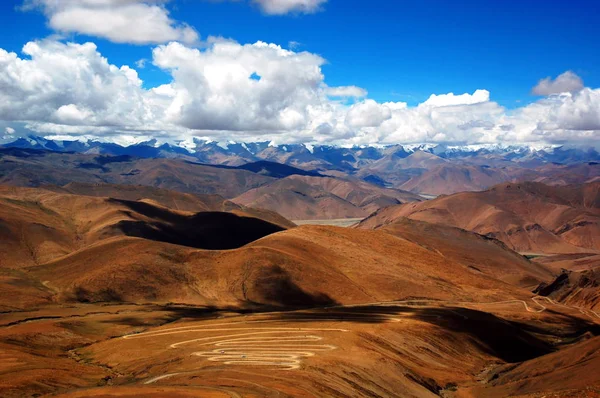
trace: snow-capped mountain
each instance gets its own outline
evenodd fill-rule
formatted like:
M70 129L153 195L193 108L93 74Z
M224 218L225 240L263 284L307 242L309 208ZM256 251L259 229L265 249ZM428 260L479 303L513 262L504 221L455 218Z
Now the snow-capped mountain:
M1 146L62 152L71 152L104 155L126 155L143 158L180 158L204 163L230 165L236 166L251 162L266 160L308 169L350 171L354 171L377 162L385 158L387 162L406 158L417 153L428 153L439 158L482 165L487 164L495 165L506 163L541 165L545 163L557 163L566 164L580 162L600 162L600 154L593 148L564 147L555 145L536 146L495 144L487 145L467 145L461 146L437 144L374 146L345 148L328 145L313 145L297 144L275 145L269 142L244 143L207 141L196 139L171 143L162 143L154 139L125 146L120 144L89 139L81 141L55 140L38 136L27 136Z

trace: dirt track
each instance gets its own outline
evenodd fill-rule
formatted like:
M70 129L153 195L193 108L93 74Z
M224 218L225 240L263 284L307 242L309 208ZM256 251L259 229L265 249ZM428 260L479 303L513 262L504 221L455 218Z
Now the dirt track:
M350 332L343 328L304 328L276 327L272 325L288 321L280 319L262 319L256 320L219 323L202 326L197 325L171 328L123 336L123 339L145 339L166 336L181 335L182 340L168 345L169 349L183 349L191 351L189 355L198 357L225 365L270 367L270 369L289 370L299 369L305 359L337 349L335 345L327 344L327 334ZM546 297L532 297L531 301L539 308L532 308L525 300L512 300L482 303L464 302L441 302L433 300L412 300L332 307L327 310L325 317L303 318L302 322L344 322L364 319L368 316L381 318L385 322L401 322L401 316L382 312L367 312L344 313L340 310L370 306L392 307L408 306L423 307L431 304L461 306L491 306L507 304L522 304L526 312L539 313L546 311L547 307L538 301L543 300L550 304L577 311L589 317L600 317L596 312L568 306L556 302ZM176 376L183 373L171 373L154 377L145 381L144 384L152 384L164 379ZM189 336L203 336L188 339Z
M209 361L220 362L226 365L242 365L267 366L284 370L292 370L300 368L303 359L314 356L319 353L337 349L336 345L326 344L316 344L324 340L322 334L348 332L348 329L338 328L298 328L261 326L251 327L236 327L236 325L269 324L287 322L283 320L258 320L212 324L206 327L200 326L193 326L165 329L125 336L124 339L138 339L181 334L185 335L219 333L218 335L185 340L170 344L168 348L175 349L185 346L209 348L203 351L194 351L190 355L205 358ZM400 320L387 314L367 313L358 313L351 315L333 312L326 318L303 318L302 322L328 322L349 321L361 319L368 315L384 317L390 322L396 322ZM150 384L165 378L177 375L176 373L152 378L144 383ZM232 334L220 334L220 332L232 332Z

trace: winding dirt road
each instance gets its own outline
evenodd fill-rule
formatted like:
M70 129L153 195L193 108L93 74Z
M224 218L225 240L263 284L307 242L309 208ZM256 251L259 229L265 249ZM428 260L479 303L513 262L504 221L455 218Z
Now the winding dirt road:
M470 302L443 302L435 300L411 300L329 307L318 316L314 313L306 313L307 317L284 319L271 319L247 320L213 324L176 327L123 336L122 339L144 339L180 335L182 339L169 345L169 349L186 349L190 355L226 365L245 366L261 366L282 370L293 370L301 368L303 360L339 348L334 345L326 343L324 336L329 333L343 333L350 330L342 328L307 328L275 327L276 323L288 323L296 321L307 322L334 322L363 321L377 318L379 322L401 322L401 314L392 314L383 312L342 312L343 309L366 307L381 307L398 306L421 307L432 303L444 306L478 306L514 304L522 305L527 312L542 313L548 308L539 301L579 311L587 316L600 318L594 311L564 305L546 297L531 297L534 307L523 300L510 300L484 303ZM191 372L183 372L160 375L147 380L143 384L152 384L164 379ZM259 316L272 316L279 313L259 314Z
M323 352L335 350L336 346L329 344L322 344L324 333L341 333L350 331L342 328L297 328L264 326L260 324L289 322L291 320L275 319L244 321L213 324L205 326L189 326L165 329L124 336L123 339L141 339L172 335L191 335L218 333L217 335L202 337L179 341L168 346L172 349L177 349L187 345L195 349L206 346L207 350L195 351L190 355L205 358L209 361L220 362L226 365L238 365L267 366L284 370L291 370L300 368L303 359L311 357ZM331 312L326 317L302 318L301 322L334 322L359 320L364 320L366 316L377 316L387 322L397 322L401 320L388 314L368 313L358 313L350 314ZM144 383L150 384L166 378L176 376L179 372L155 377ZM252 324L257 324L257 326L246 327Z

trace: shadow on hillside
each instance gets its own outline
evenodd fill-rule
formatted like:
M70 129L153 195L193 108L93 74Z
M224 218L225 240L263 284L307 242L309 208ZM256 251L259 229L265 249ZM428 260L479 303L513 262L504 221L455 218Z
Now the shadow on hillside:
M190 216L178 214L165 209L142 202L113 199L109 200L113 202L126 206L134 212L126 212L131 217L136 219L136 213L156 221L121 221L115 227L128 236L138 237L146 239L202 249L213 250L225 250L238 248L271 234L285 230L283 228L260 219L240 216L231 213L217 212L203 212Z
M273 266L261 269L260 273L253 282L253 288L252 297L260 298L261 302L267 303L286 308L310 308L337 305L339 304L325 293L309 293L304 290L294 282L287 271L278 265Z
M443 329L463 335L468 338L484 352L510 363L520 362L553 352L555 348L548 341L553 337L561 333L553 329L544 329L527 323L505 320L489 313L470 309L455 307L425 307L381 306L370 306L330 308L317 311L289 312L274 315L274 319L292 322L309 322L333 320L340 322L365 323L379 323L388 322L393 318L407 317L438 326ZM582 319L560 314L573 337L589 333L600 336L600 326Z
M555 322L544 328L539 324L506 320L485 312L457 307L416 307L384 305L371 305L352 307L329 307L297 310L308 305L306 293L301 291L283 298L290 304L297 303L298 307L282 307L278 305L257 305L245 308L235 307L199 307L180 305L156 306L157 310L165 311L169 313L164 319L168 322L184 319L189 320L203 320L219 318L226 313L249 314L263 314L262 321L294 323L318 323L322 322L335 323L382 324L397 319L408 318L434 325L443 330L454 333L459 339L467 339L481 351L500 359L508 363L516 363L532 359L556 351L555 346L549 342L559 337L566 344L590 335L600 335L600 325L585 320L560 313L555 313L561 326L557 330ZM125 323L135 326L143 326L142 322L132 317L106 321L112 323ZM318 302L327 298L318 295L310 298Z
M303 309L340 305L327 294L318 292L308 292L294 282L288 272L278 265L261 268L256 276L242 283L242 291L243 297L241 305L236 307L227 307L205 306L201 307L181 306L174 306L160 307L163 309L182 312L179 316L197 318L206 314L220 311L245 312L288 311ZM72 292L72 300L84 303L116 303L127 304L133 297L128 295L127 287L114 285L96 290L74 285ZM149 300L161 300L148 286L145 292Z
M185 307L170 307L174 319L188 318L201 320L220 316L224 312L233 312L241 314L257 314L262 313L270 319L277 322L302 323L337 322L344 323L377 324L389 322L394 318L402 319L403 317L419 320L456 334L461 338L468 339L483 352L509 363L516 363L532 359L555 351L555 346L548 342L560 337L565 337L565 333L556 329L554 324L547 329L527 323L506 320L485 312L457 307L429 307L377 306L337 307L273 313L271 311L281 311L281 307L264 306L258 309L223 308L207 307L203 308ZM558 314L567 331L566 334L580 338L586 334L600 335L600 325L589 322L582 319L563 314Z

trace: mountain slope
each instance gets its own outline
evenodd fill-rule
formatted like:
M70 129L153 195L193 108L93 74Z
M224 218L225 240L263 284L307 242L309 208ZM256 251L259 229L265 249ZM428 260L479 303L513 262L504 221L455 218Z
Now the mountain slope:
M414 297L425 297L429 299L480 300L495 298L497 293L519 296L525 293L448 257L382 231L366 231L329 227L304 226L287 230L262 220L221 212L205 212L195 213L173 210L148 200L134 201L58 193L41 189L0 187L1 223L0 257L7 278L12 271L14 278L5 282L14 284L16 277L38 300L113 301L142 301L175 302L223 306L253 306L257 305L302 306L340 303L347 304L393 300Z
M510 250L500 241L458 228L412 220L407 218L401 218L379 229L393 235L406 239L456 262L463 264L477 271L514 285L526 287L531 287L543 282L551 281L554 277L552 271L542 265L531 262L524 257Z
M246 206L271 209L291 220L324 219L359 218L365 217L368 213L356 205L320 188L301 180L290 177L276 181L265 186L248 191L232 200L236 203Z
M169 209L195 213L202 212L230 212L242 216L258 218L286 228L294 227L294 224L279 214L269 210L245 207L234 203L218 195L198 194L188 194L164 189L138 185L93 184L71 183L61 187L47 186L43 188L55 192L97 197L107 197L129 201L149 201L169 208Z
M237 166L211 165L214 167L230 169L245 170L262 175L277 178L284 178L293 175L312 176L317 177L321 175L319 173L302 169L285 164L267 161L262 161L252 162Z
M400 188L408 191L433 195L449 194L466 191L479 191L499 183L512 179L512 177L505 172L484 166L459 165L454 164L450 165L440 165L426 171L422 174L412 178L400 186Z
M114 236L140 236L163 241L175 241L195 247L214 247L225 248L238 247L267 234L283 230L281 226L248 215L253 210L235 209L238 214L212 211L192 212L172 210L151 200L130 201L103 197L95 197L58 193L49 190L0 186L0 235L0 254L5 266L17 269L50 261ZM214 240L230 239L222 244ZM126 192L131 193L130 188L126 188Z
M290 176L247 192L232 200L236 203L252 207L268 208L277 212L290 219L302 220L309 219L325 219L362 218L381 208L405 202L423 200L417 195L402 191L382 188L365 182L326 177Z
M265 237L239 249L227 251L208 251L132 238L106 240L62 258L30 269L31 274L46 282L65 300L90 301L175 302L223 307L231 306L244 308L265 305L300 307L320 305L347 304L396 300L418 297L433 299L466 301L494 299L500 290L509 295L520 296L526 293L488 277L408 241L378 231L362 231L330 227L304 226ZM139 253L134 258L125 253Z
M598 383L597 370L600 366L600 336L595 336L578 344L570 345L559 351L520 363L501 366L489 373L489 381L477 383L474 387L465 389L464 396L488 397L494 398L513 397L592 397L598 396Z
M600 267L588 270L576 272L566 270L554 280L550 283L541 285L535 290L539 295L549 297L554 300L570 306L580 307L595 310L600 314Z
M234 197L248 190L262 185L273 180L273 178L244 170L220 168L196 164L188 161L165 159L140 159L127 156L101 156L17 149L0 150L0 184L7 184L34 187L48 185L63 186L72 182L92 184L120 184L148 186L195 194L215 194L228 198Z
M388 224L401 217L457 227L499 239L513 249L520 252L539 253L574 253L600 249L600 183L561 187L552 187L538 183L505 183L483 192L462 193L441 197L424 203L414 203L386 208L374 214L362 223L362 228L375 228Z

